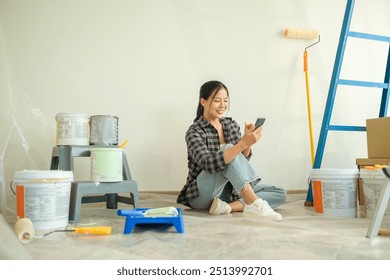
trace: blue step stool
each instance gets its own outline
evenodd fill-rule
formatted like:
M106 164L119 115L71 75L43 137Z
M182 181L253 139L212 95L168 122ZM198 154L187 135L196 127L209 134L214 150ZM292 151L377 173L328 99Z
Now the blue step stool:
M167 225L174 226L178 233L184 233L184 225L182 215L182 208L176 208L178 211L178 216L168 217L144 217L142 213L151 208L136 208L132 210L125 210L121 209L117 211L117 216L126 216L126 218L124 230L124 234L130 234L136 225Z

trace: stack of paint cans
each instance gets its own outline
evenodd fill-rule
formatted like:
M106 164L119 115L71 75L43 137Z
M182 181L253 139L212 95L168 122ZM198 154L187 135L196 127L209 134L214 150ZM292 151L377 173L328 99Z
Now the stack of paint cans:
M117 182L123 180L123 149L118 146L118 117L109 115L96 115L90 116L83 114L76 114L60 113L56 115L57 127L57 145L82 146L89 146L91 162L91 181L96 182Z
M118 117L109 115L99 115L89 116L85 114L63 113L58 113L56 116L57 127L56 142L57 145L69 145L82 146L86 145L105 146L118 146Z
M90 145L97 147L95 148L91 147L91 181L98 182L117 182L123 180L122 168L122 159L123 149L117 147L118 145L118 117L107 115L95 115L90 117Z

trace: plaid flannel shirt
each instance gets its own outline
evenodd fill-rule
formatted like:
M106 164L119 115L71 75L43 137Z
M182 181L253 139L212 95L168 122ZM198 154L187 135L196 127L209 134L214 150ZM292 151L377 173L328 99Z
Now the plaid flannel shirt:
M192 124L186 132L185 139L187 144L188 172L187 180L177 199L177 203L188 205L188 201L199 196L196 178L203 169L208 173L215 173L223 171L226 166L224 159L224 151L219 151L220 147L218 132L208 121L203 118L200 118ZM235 145L241 138L240 126L232 118L226 117L221 119L226 143L229 143ZM231 196L232 201L238 200L240 195L233 189ZM251 157L251 153L250 153L247 160Z

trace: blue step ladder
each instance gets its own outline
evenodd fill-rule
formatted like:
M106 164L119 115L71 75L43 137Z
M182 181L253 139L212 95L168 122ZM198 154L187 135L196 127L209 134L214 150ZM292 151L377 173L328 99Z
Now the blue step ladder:
M379 113L379 117L383 117L387 116L387 111L389 99L390 58L390 37L350 31L350 26L355 0L348 0L347 3L338 46L333 70L325 109L318 143L313 166L314 169L319 169L321 166L328 131L366 131L366 126L352 126L336 125L330 124L331 117L337 89L339 85L346 86L381 88L383 88ZM345 50L347 43L347 39L350 37L389 43L389 48L385 73L384 83L353 80L340 79L340 74ZM305 206L313 206L313 195L311 185L309 185L306 199Z

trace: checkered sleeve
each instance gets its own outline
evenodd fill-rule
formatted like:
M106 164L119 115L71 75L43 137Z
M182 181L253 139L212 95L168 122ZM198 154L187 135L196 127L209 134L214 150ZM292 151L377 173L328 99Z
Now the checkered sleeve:
M219 151L219 139L208 130L197 129L193 128L188 130L186 134L186 139L188 152L188 156L194 160L198 166L200 166L202 170L204 170L209 173L215 173L223 170L226 166L224 159L224 155L223 151Z

